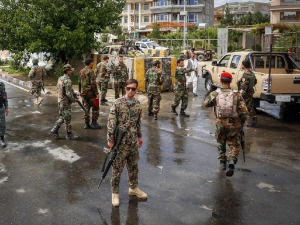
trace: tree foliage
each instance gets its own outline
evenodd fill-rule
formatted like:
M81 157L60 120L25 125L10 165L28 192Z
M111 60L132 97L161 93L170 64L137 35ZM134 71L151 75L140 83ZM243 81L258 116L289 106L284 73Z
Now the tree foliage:
M66 1L56 0L47 1L43 0L2 0L2 5L0 5L0 49L7 49L13 52L22 52L25 50L31 53L38 52L47 52L64 62L68 59L75 56L79 56L84 52L91 51L94 47L95 41L94 32L100 32L108 26L113 27L117 26L120 19L120 14L125 4L125 0L70 0Z
M223 16L220 21L220 25L223 26L234 26L236 22L234 19L234 16L230 11L228 4L226 4L226 5Z
M239 25L253 25L257 24L266 23L270 21L269 15L263 14L259 11L257 11L253 13L249 12L238 20L237 23Z
M160 25L156 23L154 23L152 32L149 34L149 37L152 38L157 38L157 39L161 38L160 29Z

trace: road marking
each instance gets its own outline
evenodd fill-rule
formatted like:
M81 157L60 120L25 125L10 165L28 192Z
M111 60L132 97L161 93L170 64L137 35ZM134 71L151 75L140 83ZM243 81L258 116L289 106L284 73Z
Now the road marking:
M280 192L280 190L274 186L273 185L262 182L256 185L259 189L268 189L268 192Z
M1 81L8 84L18 88L27 92L28 92L30 91L26 89L16 85L12 83L6 81L2 79L0 79Z

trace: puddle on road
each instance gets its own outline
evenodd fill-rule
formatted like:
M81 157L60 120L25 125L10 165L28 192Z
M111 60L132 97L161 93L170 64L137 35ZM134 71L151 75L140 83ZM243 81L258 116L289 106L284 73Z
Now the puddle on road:
M262 182L256 185L259 189L267 189L269 193L270 192L281 192L279 189L272 185L267 183Z

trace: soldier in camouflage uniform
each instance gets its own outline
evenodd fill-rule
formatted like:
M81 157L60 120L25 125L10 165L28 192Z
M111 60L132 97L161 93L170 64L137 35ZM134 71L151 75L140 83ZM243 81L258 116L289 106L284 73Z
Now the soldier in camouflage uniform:
M121 174L124 167L126 165L128 171L129 187L129 195L134 195L141 199L146 199L148 195L138 188L138 167L139 155L138 148L142 146L141 119L142 110L139 101L134 97L138 86L138 81L134 79L130 79L126 81L126 96L116 99L111 108L108 118L107 131L108 129L107 137L109 149L112 149L115 143L115 134L119 128L126 130L119 148L119 153L113 165L111 182L112 186L112 206L119 206L119 186Z
M101 105L107 105L106 102L109 101L105 98L107 93L108 85L108 84L110 80L110 69L108 65L109 58L108 56L104 56L102 62L98 63L96 69L96 73L98 81L99 90L101 91Z
M154 119L157 120L157 115L159 111L160 107L161 96L160 93L160 85L162 85L164 81L164 79L162 76L162 72L160 69L161 62L159 60L155 60L153 64L152 68L151 68L147 70L145 80L147 84L148 82L148 89L147 87L148 93L148 115L150 116L154 115Z
M60 77L59 77L57 85L58 102L59 112L59 119L57 120L55 125L51 131L51 132L54 136L59 137L58 131L62 124L65 123L65 128L67 132L66 138L70 140L74 140L78 139L78 136L77 136L72 133L71 124L71 114L72 116L71 108L71 104L74 102L79 101L75 98L74 98L72 86L72 82L70 78L70 77L74 70L69 63L63 66L64 75Z
M87 114L86 112L84 116L85 124L84 129L100 129L101 127L98 123L97 121L99 117L99 104L97 104L97 99L99 99L99 95L96 82L96 77L92 69L93 63L93 59L89 58L85 60L85 68L83 68L80 72L78 86L79 84L79 89L80 95L83 99L83 102L86 109L87 109ZM90 111L92 108L92 122L90 125Z
M4 138L6 129L6 125L5 118L8 114L9 112L8 107L7 92L6 94L5 84L2 82L0 82L0 139L1 137L0 142L1 147L6 147L7 145Z
M46 76L47 75L45 70L41 67L38 66L38 59L33 59L32 61L33 65L30 71L28 76L30 79L32 84L31 89L31 93L36 99L35 98L34 104L40 105L43 100L43 98L41 98L41 90L43 87L43 81Z
M256 110L254 102L253 95L255 91L254 88L257 83L257 80L254 73L250 70L251 66L250 62L248 61L243 61L242 64L242 68L244 72L242 76L237 83L239 91L242 93L242 96L247 106L247 108L249 112L249 117L251 118L252 122L253 123L246 125L249 127L253 127L258 128L257 121Z
M174 97L174 102L171 107L172 109L171 111L176 115L178 115L177 111L176 113L176 108L180 103L180 101L182 101L180 115L187 117L189 117L189 115L185 113L185 109L187 108L188 102L188 94L186 84L186 80L185 73L187 73L195 70L191 68L191 69L184 68L184 60L181 58L177 60L177 67L175 71L175 76L176 82L175 80Z
M118 99L119 97L119 95L120 89L123 97L126 94L125 89L126 81L129 79L128 72L127 68L124 62L123 61L123 56L119 56L119 62L116 66L116 70L115 70L113 75L114 77L114 83L115 95L115 99Z
M241 130L243 125L247 118L248 112L247 108L240 92L234 91L230 88L230 84L232 80L232 75L226 72L222 72L221 77L222 89L218 88L218 89L207 94L204 103L204 107L219 107L220 102L219 97L221 92L233 92L234 100L232 104L232 117L223 117L216 113L216 131L215 136L217 140L220 164L220 170L226 170L226 165L228 160L228 170L226 173L227 176L232 176L234 172L234 164L236 164L240 148L240 144ZM229 152L228 156L226 156L226 142L229 147Z

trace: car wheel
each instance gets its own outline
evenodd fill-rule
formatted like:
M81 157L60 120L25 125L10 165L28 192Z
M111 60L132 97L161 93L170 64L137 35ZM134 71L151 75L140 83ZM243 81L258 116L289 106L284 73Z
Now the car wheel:
M199 55L197 57L199 62L200 61L204 61L205 60L205 56L203 55Z
M211 75L207 75L205 78L205 87L206 91L209 91L212 83L213 83L212 80Z

